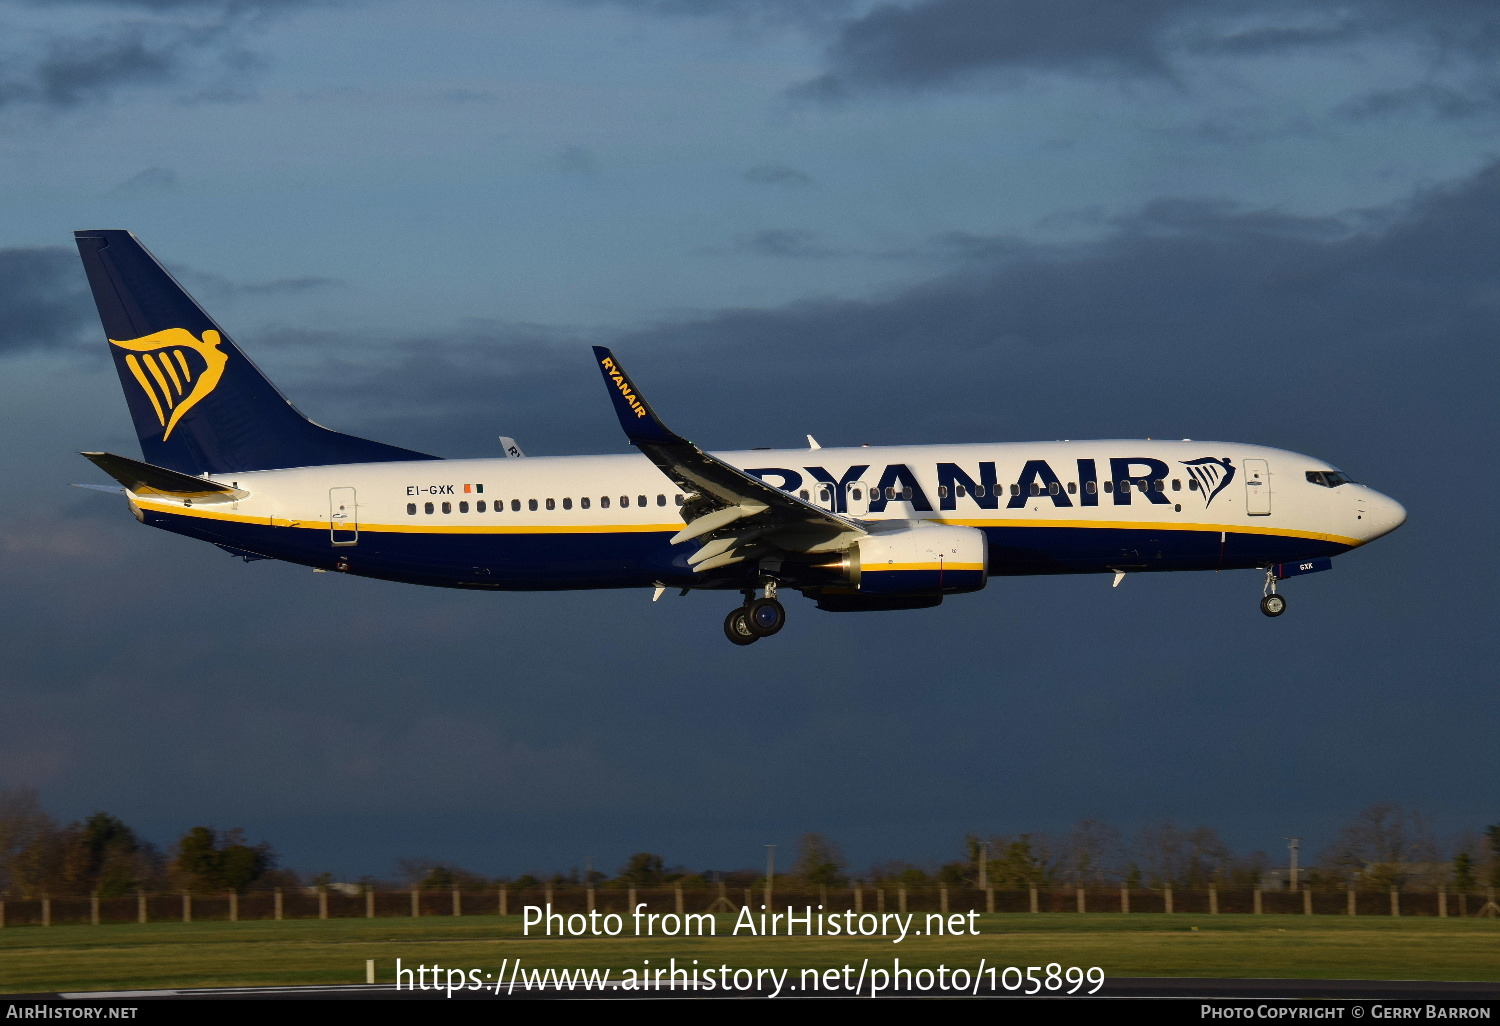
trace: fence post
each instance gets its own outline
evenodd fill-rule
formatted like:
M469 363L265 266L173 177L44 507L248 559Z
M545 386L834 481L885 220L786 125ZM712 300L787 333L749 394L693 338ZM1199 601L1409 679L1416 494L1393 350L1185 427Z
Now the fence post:
M182 921L185 923L190 923L192 918L191 895L189 891L183 889L182 894Z
M826 883L819 884L820 905L826 909L828 905L828 896Z
M51 909L51 899L49 895L42 898L42 925L49 928L52 924Z
M275 921L282 921L284 918L284 895L281 887L275 887L273 894L273 913Z
M885 913L886 897L884 888L876 888L877 906L877 913L882 915Z
M1172 887L1169 883L1164 886L1164 907L1165 913L1170 914L1174 912Z
M904 915L907 911L907 888L903 885L898 888L898 912Z
M1357 914L1357 908L1356 893L1352 882L1347 885L1346 906L1346 915L1353 916Z
M232 890L228 891L229 903L229 922L237 922L239 918L238 895L237 891Z
M148 910L146 897L143 889L137 889L137 923L144 924L148 922Z
M753 901L752 888L748 887L744 889L744 904L745 908L753 908ZM630 909L633 913L635 904L634 899L634 888L629 888L630 900Z
M96 926L100 925L100 900L99 893L96 891L90 894L90 924Z
M1447 918L1447 897L1445 887L1440 887L1438 893L1438 916L1441 918Z
M365 890L365 903L366 919L372 919L375 917L375 893L372 886L367 884Z
M1076 904L1077 912L1081 914L1086 913L1085 892L1082 886L1076 888Z
M1122 885L1120 889L1120 910L1122 914L1128 914L1130 910L1129 889L1127 885Z
M1311 887L1303 886L1303 911L1305 915L1313 915Z
M1210 914L1219 914L1218 894L1216 886L1210 885L1208 889L1209 901L1209 910Z
M544 903L547 911L551 911L551 907L554 901L554 890L553 885L549 880L544 887Z
M992 914L995 912L995 892L993 887L987 887L985 891L986 897L986 914Z
M635 911L638 903L637 898L637 889L633 886L627 888L627 903L628 907L627 912L632 915ZM751 889L746 889L747 906L749 905Z
M508 888L502 884L499 889L499 914L503 916L508 915Z
M685 897L682 885L679 881L674 887L674 896L675 910L677 915L681 916L685 914Z
M420 910L420 898L418 889L414 887L410 890L410 912L412 917L419 917L421 913Z
M0 928L4 928L6 924L5 905L5 898L0 894Z
M949 910L949 894L947 884L939 884L940 909L940 913L946 916Z
M1400 916L1399 895L1398 888L1393 885L1390 889L1390 913L1393 917Z
M853 890L853 904L855 915L863 914L863 900L862 887L860 883L856 880Z
M1253 893L1253 914L1259 915L1263 914L1262 891L1258 886Z
M461 894L460 889L456 887L452 889L452 915L458 917L462 915Z
M1034 914L1039 913L1039 899L1037 887L1034 884L1029 887L1029 904L1030 912Z
M325 920L328 918L328 899L326 886L319 885L317 889L319 920Z

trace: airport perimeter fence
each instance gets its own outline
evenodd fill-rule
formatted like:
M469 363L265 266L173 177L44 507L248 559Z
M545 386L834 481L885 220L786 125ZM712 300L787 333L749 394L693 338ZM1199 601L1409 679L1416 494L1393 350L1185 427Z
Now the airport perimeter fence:
M94 895L21 896L0 895L0 927L165 922L247 921L489 915L522 915L526 906L545 908L563 916L593 912L629 917L644 903L643 914L739 913L747 907L751 913L815 910L863 914L914 913L1232 914L1469 917L1500 918L1494 890L1481 893L1305 888L1298 890L1224 889L1033 888L1021 889L933 886L775 887L737 888L719 887L585 888L576 886L498 887L452 890L355 890L351 888L319 888L209 893L137 893L113 897Z

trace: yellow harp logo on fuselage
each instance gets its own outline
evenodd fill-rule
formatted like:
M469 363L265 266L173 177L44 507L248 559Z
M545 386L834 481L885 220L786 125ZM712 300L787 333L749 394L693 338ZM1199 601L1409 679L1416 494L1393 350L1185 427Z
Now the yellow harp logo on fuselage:
M124 357L126 365L149 399L160 423L164 428L163 440L167 439L183 416L217 387L229 357L219 349L221 334L213 329L205 330L201 340L184 328L171 328L132 340L110 340L111 344L131 352Z

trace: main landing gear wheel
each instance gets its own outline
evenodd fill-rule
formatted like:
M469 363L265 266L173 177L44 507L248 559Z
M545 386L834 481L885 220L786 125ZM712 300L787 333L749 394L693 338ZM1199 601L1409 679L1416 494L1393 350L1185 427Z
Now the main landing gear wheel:
M724 624L724 631L729 640L737 645L749 645L759 640L761 636L752 630L747 614L748 610L744 607L739 607L731 611L726 618Z
M1261 610L1266 616L1271 617L1279 616L1285 611L1287 603L1285 598L1279 594L1274 593L1263 596L1260 603Z
M768 637L775 634L785 625L786 617L784 608L775 598L762 598L752 602L743 610L750 630L758 637Z

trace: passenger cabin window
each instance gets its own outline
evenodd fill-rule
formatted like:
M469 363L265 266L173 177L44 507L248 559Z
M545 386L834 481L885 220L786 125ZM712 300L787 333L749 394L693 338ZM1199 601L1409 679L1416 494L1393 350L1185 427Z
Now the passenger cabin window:
M600 499L601 508L606 509L610 508L611 504L611 500L609 496L605 496Z
M527 502L527 507L529 511L536 511L538 508L538 500L534 499L529 499Z
M407 503L407 515L415 515L417 511L417 505L414 503Z
M1113 491L1113 481L1105 481L1103 484L1103 489L1107 494Z
M546 510L554 510L556 507L556 500L550 497L545 500Z
M657 497L657 507L663 507L667 505L666 495L663 493L659 493Z
M638 495L638 504L640 507L644 507L648 505L647 497L644 495Z
M434 513L434 504L430 502L424 503L424 511L426 514L430 514Z
M675 504L680 507L684 505L685 500L685 496L679 493L675 497Z
M580 500L580 508L585 509L590 509L591 501L589 497L582 497Z
M1181 490L1181 479L1172 479L1172 490L1177 491Z
M937 489L938 498L948 498L948 487L940 484Z
M469 513L469 503L466 501L461 501L459 504L459 513Z
M511 502L511 509L514 513L520 511L521 507L521 501L517 499L513 499Z
M1197 479L1190 479L1188 486L1190 491L1199 491L1199 484Z
M571 498L564 498L562 501L562 509L568 510L572 508L572 502Z
M1059 483L1055 482L1050 482L1047 487L1048 493L1052 495L1056 495L1060 493L1061 489Z
M1097 484L1093 481L1087 481L1085 487L1085 491L1089 494L1097 494Z
M805 489L799 491L799 497L804 500L810 500L811 496L809 491Z
M1020 494L1019 483L1012 483L1010 486L1010 493L1012 496L1016 496Z
M1076 482L1069 481L1067 488L1069 494L1076 494L1077 490L1077 486Z
M441 509L442 513L446 514L450 514L452 511L451 507L451 503L447 502L443 502L441 505Z
M628 496L620 496L620 507L625 508L629 507L630 501Z

